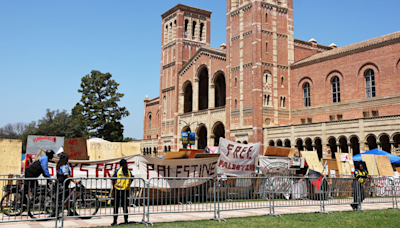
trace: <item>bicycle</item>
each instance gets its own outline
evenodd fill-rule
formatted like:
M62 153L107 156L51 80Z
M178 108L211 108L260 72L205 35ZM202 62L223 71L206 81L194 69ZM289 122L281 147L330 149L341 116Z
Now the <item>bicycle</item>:
M65 209L63 205L67 204L69 201L68 209L72 208L73 216L77 216L81 219L88 219L92 218L92 216L96 215L100 207L100 202L96 194L85 188L83 184L80 181L79 184L72 188L68 190L70 190L69 194L63 196L64 200L60 199L57 201L59 202L58 207L58 214L62 213L63 209ZM60 196L64 191L63 187L60 187L59 192ZM52 198L53 202L56 202L55 197L57 196L54 194ZM83 209L84 214L80 213ZM86 216L87 213L90 216Z
M28 214L31 218L35 218L33 212L37 211L41 214L51 214L51 199L50 194L53 190L47 185L39 185L26 194L26 204L24 204L24 192L22 183L16 185L7 185L3 188L6 193L1 200L1 212L8 216L18 216L22 214L26 210L28 210ZM28 195L32 194L33 196Z

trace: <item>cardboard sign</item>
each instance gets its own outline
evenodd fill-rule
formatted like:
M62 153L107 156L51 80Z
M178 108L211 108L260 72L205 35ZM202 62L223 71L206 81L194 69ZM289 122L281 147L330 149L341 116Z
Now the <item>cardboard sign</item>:
M68 155L70 160L89 160L88 154L87 151L86 138L77 138L73 139L70 139L64 140L64 153Z
M273 156L288 157L289 153L290 155L291 150L290 148L278 147L268 146L264 155L265 156Z
M400 194L400 180L399 178L391 177L382 176L378 177L377 196L385 197L389 196L393 196L394 192L398 197Z
M243 175L247 175L255 172L255 168L254 159L259 153L261 143L251 144L241 144L230 141L225 139L221 137L219 147L220 155L218 163L218 167L222 173L223 173L235 176Z
M48 136L39 136L29 135L27 141L27 147L26 154L37 154L40 148L41 148L46 151L47 150L52 150L56 153L59 149L59 148L64 146L64 137Z

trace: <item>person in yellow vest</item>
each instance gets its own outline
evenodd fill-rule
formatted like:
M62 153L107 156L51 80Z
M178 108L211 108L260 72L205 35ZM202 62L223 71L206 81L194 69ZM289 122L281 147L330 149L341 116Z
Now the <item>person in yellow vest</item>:
M129 189L132 182L130 179L125 179L128 178L133 177L132 173L128 170L127 162L125 159L121 159L120 164L120 168L119 168L114 172L113 177L118 178L122 178L120 179L113 180L114 194L114 220L112 224L111 223L112 226L117 225L118 212L119 206L123 207L124 213L124 218L125 224L128 224L128 217L127 212L128 214L129 199L128 201L129 193Z
M369 175L367 170L364 170L364 168L362 164L359 164L358 168L355 170L354 174L356 179L354 180L352 185L353 191L353 195L354 201L351 205L354 211L355 210L359 209L359 207L361 203L365 198L365 193L364 188L363 186L367 178L372 178Z

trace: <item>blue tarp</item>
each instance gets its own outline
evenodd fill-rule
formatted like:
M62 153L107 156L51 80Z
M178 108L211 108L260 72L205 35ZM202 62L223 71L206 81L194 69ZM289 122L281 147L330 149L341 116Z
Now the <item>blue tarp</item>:
M379 149L374 149L369 151L368 151L364 153L353 156L353 160L356 161L362 161L362 159L361 155L384 155L390 158L390 162L393 164L400 164L400 157L386 152Z

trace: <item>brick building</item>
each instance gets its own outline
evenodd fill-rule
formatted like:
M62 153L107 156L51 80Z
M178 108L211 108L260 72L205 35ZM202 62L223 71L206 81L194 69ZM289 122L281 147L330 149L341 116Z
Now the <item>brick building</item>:
M302 150L317 150L320 157L326 150L358 153L363 150L379 147L387 151L399 146L400 140L400 110L400 88L396 83L400 75L400 32L391 34L339 48L334 44L327 46L320 45L313 39L306 41L294 39L293 16L293 0L227 0L227 11L226 44L222 44L219 49L210 47L211 12L183 5L177 5L162 15L162 32L160 86L160 96L150 101L147 96L144 102L144 123L142 149L144 153L161 156L164 151L175 151L182 147L181 133L187 131L196 132L196 148L202 149L208 146L217 145L220 137L244 143L262 142L262 150L268 145L296 147Z

